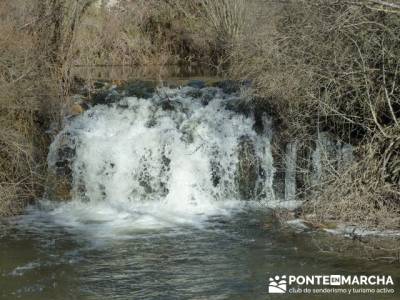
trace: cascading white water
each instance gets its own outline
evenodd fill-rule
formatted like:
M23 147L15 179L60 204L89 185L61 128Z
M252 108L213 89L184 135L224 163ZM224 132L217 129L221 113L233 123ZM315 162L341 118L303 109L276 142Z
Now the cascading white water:
M239 201L244 197L263 202L274 200L272 184L274 173L269 137L270 128L264 128L264 134L255 132L253 116L238 113L228 108L238 102L238 96L225 94L220 88L195 89L190 86L178 89L160 88L151 99L125 98L118 103L96 106L70 122L52 144L48 160L50 168L55 169L60 158L60 147L67 145L73 154L69 158L72 172L73 188L73 200L52 211L58 221L71 225L95 223L98 231L98 223L112 224L114 229L128 224L136 228L148 228L185 223L197 224L207 216L226 213L244 201Z

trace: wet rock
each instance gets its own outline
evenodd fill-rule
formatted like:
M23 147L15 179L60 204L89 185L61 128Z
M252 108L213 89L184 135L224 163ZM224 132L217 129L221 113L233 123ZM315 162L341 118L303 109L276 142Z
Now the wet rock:
M72 187L72 162L76 154L75 144L73 135L69 132L65 132L55 141L53 146L57 147L55 152L52 157L51 155L49 159L48 186L52 188L48 192L51 199L56 198L54 199L65 200L70 199L70 195Z
M192 123L187 123L182 125L181 128L180 127L182 133L181 140L188 144L190 144L194 142L194 134L196 130L196 128L199 124L196 122Z
M153 188L151 185L151 178L148 172L145 172L141 173L138 181L140 186L143 188L146 194L150 194L154 192Z
M253 110L253 109L249 103L246 99L241 98L237 98L229 101L226 105L226 109L230 110L243 115L248 116L252 114Z
M85 110L81 104L77 103L76 103L71 106L69 114L70 116L74 116L79 115L85 111Z
M67 177L56 177L52 185L53 187L51 195L51 199L54 199L63 201L70 200L71 198L72 184L71 180Z
M70 133L66 132L63 136L62 135L58 141L56 156L53 160L53 165L54 171L57 176L68 176L72 173L71 166L71 162L74 157L76 153L76 150L74 146L73 138Z
M165 111L177 111L181 109L182 107L182 103L178 101L172 101L168 98L164 98L160 103L161 108Z
M164 147L161 160L162 166L159 177L160 181L159 186L160 184L160 193L161 197L166 197L169 191L168 186L168 184L170 176L170 172L171 168L170 166L171 160L167 155L165 148Z
M108 91L100 91L98 92L93 94L91 98L91 101L93 105L97 105L106 104L107 102L107 100L106 100L109 93Z
M230 94L238 92L240 89L240 85L238 81L228 80L224 80L222 81L221 81L214 83L214 87L215 86L222 89L224 93Z
M101 91L93 95L91 101L93 105L103 105L107 104L107 105L118 102L120 100L123 98L123 95L119 94L118 91L114 90L110 90L112 91Z
M109 82L105 80L95 80L97 81L93 82L93 87L98 90L100 89L104 89L109 87Z
M190 80L187 84L187 86L195 88L200 89L204 88L206 85L204 81L200 80Z
M161 106L164 111L174 111L175 109L174 103L172 101L168 100L164 100L161 102Z
M186 95L188 96L196 99L197 98L201 98L202 96L203 95L201 90L199 89L194 89L189 91L188 91Z
M56 163L56 170L50 170L47 177L47 186L50 188L46 191L46 195L48 199L62 200L62 201L71 199L72 189L72 174L68 170L67 163L64 162ZM60 170L66 171L64 172Z
M213 153L213 158L210 163L211 171L211 179L214 187L218 186L221 180L221 171L222 167L220 163L217 159L219 156L218 150L214 148Z
M107 104L110 104L115 103L119 101L123 98L123 96L119 94L116 90L112 90L108 95L106 98Z
M157 119L153 117L154 118L152 118L146 122L145 126L148 128L152 128L156 126L158 123L157 124Z
M84 96L80 94L75 94L70 97L69 101L73 104L69 106L67 111L65 112L65 116L68 117L73 117L82 114L82 113L90 108L90 104L88 103L88 99Z
M142 81L138 80L138 81L127 82L124 84L117 87L117 91L124 96L129 97L134 97L146 99L150 98L154 95L156 86L156 82L152 81Z
M239 194L242 199L249 200L253 198L255 193L258 178L259 164L255 149L253 142L251 138L247 136L241 136L238 147L238 165L236 177L237 185Z
M209 104L212 100L213 99L215 98L217 91L215 88L204 88L206 89L202 89L202 93L201 100L202 105L205 106Z
M222 89L224 93L229 94L231 94L239 92L242 87L249 87L251 84L251 82L249 81L226 80L222 80L224 81L220 81L213 84L213 86L215 86Z

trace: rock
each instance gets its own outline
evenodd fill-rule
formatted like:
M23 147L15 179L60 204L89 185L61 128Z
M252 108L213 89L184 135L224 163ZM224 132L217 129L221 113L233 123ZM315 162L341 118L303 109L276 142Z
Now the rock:
M93 94L91 98L91 101L93 105L97 105L106 104L107 100L106 100L109 93L108 91L100 91L98 92Z
M58 177L55 181L54 186L53 184L54 189L52 194L51 197L57 200L65 201L71 199L72 183L70 179L68 178Z
M202 91L201 102L203 106L207 106L215 97L217 93L217 90L214 88L203 88Z
M241 199L248 200L252 199L255 195L255 193L258 177L259 163L253 142L250 137L246 136L241 136L238 147L238 164L236 178L238 190Z
M72 188L72 162L74 158L76 153L74 136L69 132L65 132L56 139L53 146L56 148L49 153L49 170L47 178L50 189L48 192L48 197L51 199L55 198L56 199L65 200L70 198L70 192Z
M201 98L202 96L203 95L201 90L199 89L194 89L189 91L188 91L186 95L188 96L196 99L197 98Z
M102 105L115 103L122 99L123 96L116 90L112 90L110 91L101 91L97 93L93 94L92 98L91 96L91 101L93 105Z
M76 103L72 105L70 111L69 115L74 116L78 115L84 112L85 110L82 106L81 104L77 103Z
M106 100L107 104L110 104L115 103L119 101L123 98L123 96L119 94L116 90L113 90L107 95Z
M231 99L226 105L226 109L230 110L243 115L248 116L252 113L253 109L252 108L246 100L242 98L238 98L234 99Z
M187 86L195 88L200 89L204 88L206 85L204 81L200 80L190 80L187 84Z
M165 111L177 111L181 110L182 106L182 103L176 100L172 101L168 98L164 98L160 103L161 108Z
M164 111L174 111L175 109L174 103L172 101L168 100L164 100L161 102L161 106Z
M229 80L224 80L222 81L221 81L214 83L214 87L215 86L222 89L224 93L225 93L229 94L237 92L240 90L240 86L238 82L237 81Z
M94 82L93 85L95 89L104 89L108 87L110 83L105 80L98 80Z
M116 90L121 94L124 96L129 97L134 97L146 99L150 98L154 95L157 84L155 81L148 81L136 80L138 81L126 82L125 84L118 86Z
M213 184L214 187L218 186L220 184L222 175L222 169L223 169L219 160L220 154L218 148L219 147L214 146L212 150L212 157L210 161L211 176L211 180Z

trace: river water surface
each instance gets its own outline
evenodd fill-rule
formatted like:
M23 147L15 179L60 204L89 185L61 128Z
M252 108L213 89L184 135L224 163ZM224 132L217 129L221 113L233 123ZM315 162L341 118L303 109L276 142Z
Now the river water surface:
M315 245L316 241L312 234L300 234L283 230L273 222L269 212L259 208L243 207L230 215L214 216L200 226L178 226L166 229L132 231L113 238L96 236L91 232L56 225L47 213L33 209L31 215L7 220L1 225L0 266L0 299L250 299L281 299L282 295L273 296L267 293L268 276L278 274L379 274L392 275L395 283L400 281L400 273L397 266L321 253ZM397 294L377 297L367 294L348 297L340 295L315 295L312 299L398 299ZM309 299L311 296L291 295L294 299Z

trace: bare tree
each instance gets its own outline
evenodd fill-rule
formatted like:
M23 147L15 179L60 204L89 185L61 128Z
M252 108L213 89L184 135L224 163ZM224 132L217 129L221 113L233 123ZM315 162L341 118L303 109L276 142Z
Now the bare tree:
M95 0L76 0L72 1L68 0L37 0L37 4L38 26L37 30L38 34L37 39L37 48L39 55L45 58L48 62L54 66L61 67L65 64L69 56L70 50L78 24L85 12Z

